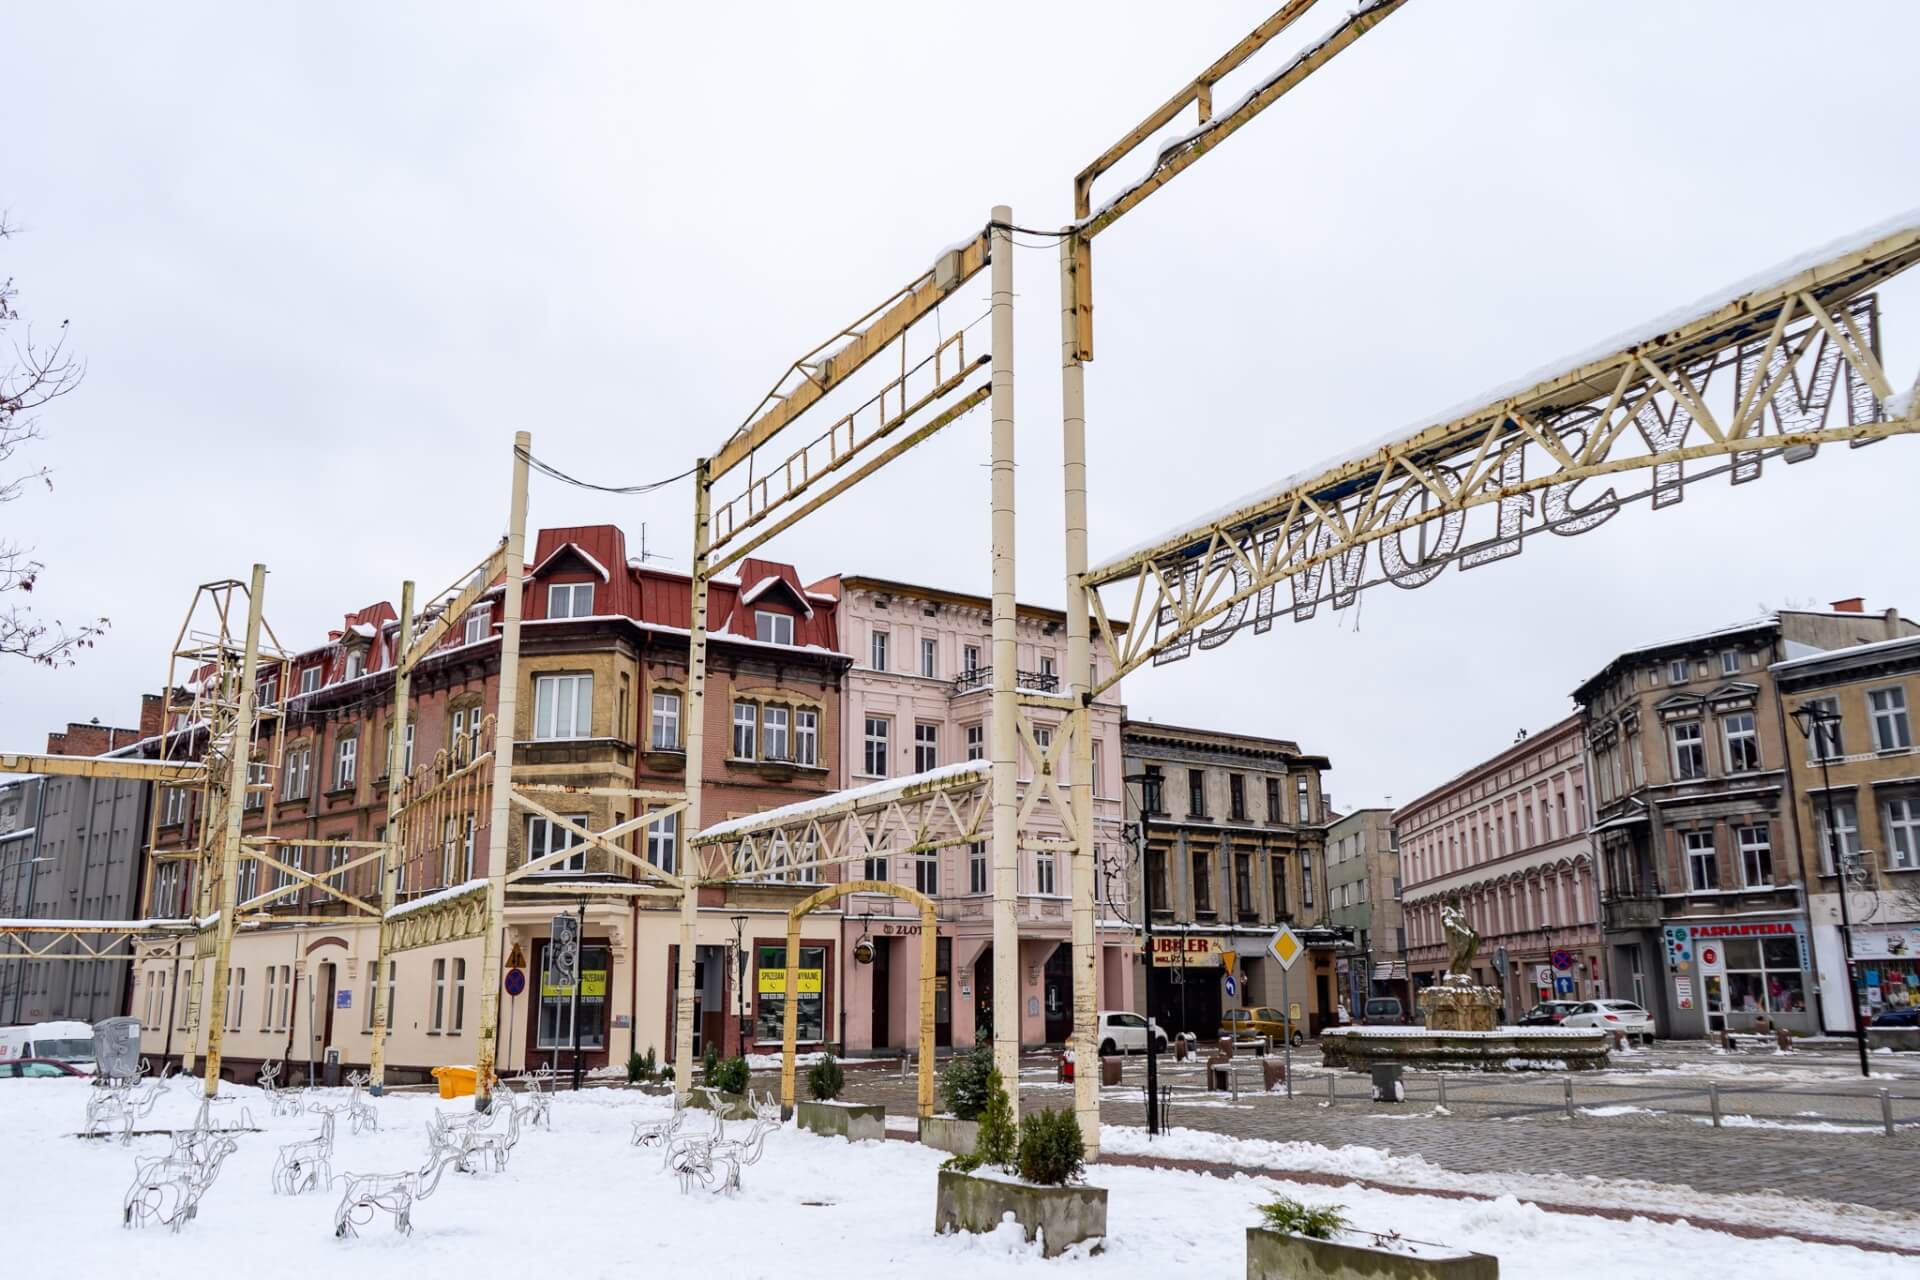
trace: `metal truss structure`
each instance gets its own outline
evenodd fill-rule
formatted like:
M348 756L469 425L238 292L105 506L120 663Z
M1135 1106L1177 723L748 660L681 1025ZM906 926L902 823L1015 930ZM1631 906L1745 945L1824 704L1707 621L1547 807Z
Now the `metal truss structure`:
M1789 263L1762 279L1490 395L1484 402L1290 479L1227 510L1090 570L1085 579L1094 588L1132 581L1124 634L1096 609L1115 675L1219 646L1244 629L1266 632L1278 617L1311 618L1322 604L1344 609L1364 589L1386 581L1408 590L1433 581L1451 562L1469 570L1519 554L1532 534L1579 535L1606 524L1628 502L1646 498L1655 509L1682 501L1687 486L1723 476L1734 486L1760 479L1767 461L1805 462L1822 446L1859 448L1892 435L1920 431L1910 394L1900 395L1881 364L1877 288L1920 261L1920 219L1872 231L1816 260Z

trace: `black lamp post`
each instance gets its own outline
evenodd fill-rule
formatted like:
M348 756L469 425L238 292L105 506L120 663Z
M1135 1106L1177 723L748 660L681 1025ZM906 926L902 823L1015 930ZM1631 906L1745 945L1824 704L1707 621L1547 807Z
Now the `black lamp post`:
M1134 843L1141 880L1141 901L1146 989L1143 1000L1147 1012L1146 1061L1146 1123L1150 1137L1159 1133L1158 1051L1152 1016L1151 986L1154 967L1152 877L1148 861L1148 815L1158 806L1157 777L1143 773L1122 778L1131 794L1137 786L1137 823L1130 824L1129 831Z
M748 1020L745 983L748 967L743 935L748 916L744 914L734 914L730 918L736 933L736 1003L739 1032L739 1054L744 1060L748 1035ZM788 964L798 964L797 957L788 957Z
M1835 732L1842 719L1837 711L1810 702L1801 704L1791 715L1797 726L1813 747L1821 765L1823 781L1822 801L1826 817L1822 844L1829 852L1837 876L1840 905L1844 963L1859 1063L1863 1077L1870 1077L1865 1030L1854 971L1849 894L1850 855L1839 845L1833 811L1830 761L1838 738Z

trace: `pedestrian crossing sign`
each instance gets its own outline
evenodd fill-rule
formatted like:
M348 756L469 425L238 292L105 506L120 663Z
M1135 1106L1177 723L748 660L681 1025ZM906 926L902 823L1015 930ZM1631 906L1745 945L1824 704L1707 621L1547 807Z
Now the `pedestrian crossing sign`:
M1268 953L1276 960L1283 970L1289 969L1305 949L1305 945L1291 927L1283 924L1278 932L1274 935L1267 948Z

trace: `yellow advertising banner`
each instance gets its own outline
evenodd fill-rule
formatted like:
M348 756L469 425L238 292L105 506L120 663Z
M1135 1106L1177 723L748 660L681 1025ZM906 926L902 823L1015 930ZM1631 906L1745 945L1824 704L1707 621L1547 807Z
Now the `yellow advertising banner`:
M583 975L581 999L605 999L607 992L607 972L603 970L588 970ZM570 998L572 994L572 985L566 985L542 982L541 992L542 998Z
M784 996L786 989L786 968L763 967L758 970L758 994ZM800 994L820 994L823 990L823 969L800 969L798 974L797 989Z

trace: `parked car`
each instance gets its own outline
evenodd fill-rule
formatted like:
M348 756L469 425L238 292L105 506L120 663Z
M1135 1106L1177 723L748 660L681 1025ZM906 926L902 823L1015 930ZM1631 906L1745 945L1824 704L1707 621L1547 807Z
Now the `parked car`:
M1238 1037L1266 1036L1274 1043L1280 1043L1289 1033L1287 1021L1281 1010L1269 1006L1239 1009L1229 1009L1223 1014L1220 1025L1220 1034ZM1303 1042L1304 1036L1299 1027L1291 1027L1291 1042L1297 1046Z
M86 1077L88 1073L69 1063L53 1059L22 1059L0 1060L0 1079L19 1078L43 1078Z
M1566 1017L1580 1007L1579 1002L1554 1000L1537 1003L1529 1012L1519 1019L1518 1026L1560 1026Z
M1405 1010L1397 997L1369 997L1364 1004L1363 1025L1400 1025L1406 1022Z
M1868 1025L1880 1027L1913 1027L1920 1026L1920 1004L1903 1008L1892 1008L1884 1010L1873 1018Z
M52 1021L0 1027L0 1060L37 1058L70 1062L90 1070L95 1064L94 1030L90 1024L77 1021Z
M1567 1028L1595 1028L1611 1031L1620 1031L1645 1041L1651 1041L1655 1033L1655 1026L1651 1015L1641 1007L1628 1001L1615 999L1581 1002L1557 1024Z
M1151 1020L1136 1013L1124 1011L1101 1011L1098 1015L1099 1053L1104 1056L1119 1053L1146 1052L1151 1035L1153 1047L1162 1054L1167 1050L1168 1036Z

